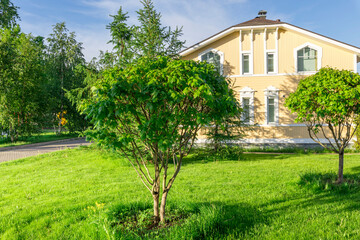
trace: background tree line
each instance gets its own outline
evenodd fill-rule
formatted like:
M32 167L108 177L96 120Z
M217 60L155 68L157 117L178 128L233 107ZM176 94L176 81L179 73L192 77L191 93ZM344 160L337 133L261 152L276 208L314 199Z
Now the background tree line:
M87 125L84 117L79 114L75 106L64 96L67 91L84 86L84 75L78 70L77 66L86 64L82 51L82 44L77 41L75 33L68 30L64 22L53 25L53 31L47 38L22 32L17 22L20 20L18 13L18 7L14 6L9 0L0 0L0 7L0 54L0 131L12 141L16 141L21 137L26 137L39 132L44 128L55 128L60 135L65 126L71 132L85 129Z

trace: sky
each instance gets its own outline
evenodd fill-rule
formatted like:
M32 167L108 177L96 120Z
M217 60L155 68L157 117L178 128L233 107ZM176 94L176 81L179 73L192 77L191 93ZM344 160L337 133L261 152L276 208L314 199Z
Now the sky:
M267 18L273 20L278 19L352 45L360 47L360 25L358 21L360 14L360 0L280 0L276 1L266 0L153 0L156 10L162 14L162 25L174 28L183 26L183 34L182 39L186 41L186 46L188 47L228 27L255 18L259 10L268 10ZM83 52L87 61L99 55L99 51L111 50L112 46L108 42L110 38L110 34L106 27L113 19L109 16L116 14L120 6L129 14L128 25L137 24L137 16L136 11L142 7L140 0L12 0L15 6L20 8L18 12L21 19L19 23L23 32L48 37L56 23L65 22L68 29L76 33L77 41L82 42L84 48Z

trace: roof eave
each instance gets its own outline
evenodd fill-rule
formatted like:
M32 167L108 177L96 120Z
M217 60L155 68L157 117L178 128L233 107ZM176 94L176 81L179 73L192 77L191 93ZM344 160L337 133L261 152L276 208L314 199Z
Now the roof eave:
M330 43L344 48L350 50L354 52L360 56L360 48L350 45L322 35L318 34L302 28L286 23L280 23L282 24L260 25L252 26L234 27L234 26L207 39L192 46L186 49L179 53L181 57L190 54L198 49L207 45L229 34L238 30L256 29L281 27L290 29L304 34Z

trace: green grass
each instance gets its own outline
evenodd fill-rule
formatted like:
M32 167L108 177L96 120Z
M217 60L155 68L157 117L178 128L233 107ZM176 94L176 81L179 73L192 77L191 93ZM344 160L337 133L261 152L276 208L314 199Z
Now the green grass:
M83 148L63 151L0 164L0 239L177 239L360 239L360 155L345 155L345 175L347 183L338 187L331 182L336 178L337 156L325 154L318 155L308 154L245 154L235 160L215 160L204 155L198 156L192 155L187 158L168 198L168 211L175 216L182 216L181 224L151 232L140 224L138 230L133 230L131 226L121 225L119 219L137 213L137 222L142 222L149 214L152 202L150 195L137 177L134 171L125 160L103 151L92 148Z
M289 153L304 154L323 153L332 153L334 152L323 148L319 146L320 147L312 148L290 147L278 148L280 147L249 147L243 148L244 153L245 152L257 152L276 153ZM352 148L347 148L345 149L345 153L360 153L358 149L351 147Z
M40 134L29 137L24 140L20 140L16 142L12 143L7 139L1 139L0 137L0 148L4 147L15 146L30 144L35 143L45 142L58 140L67 139L71 138L78 137L78 134L63 133L62 135L58 135L54 132L45 132Z

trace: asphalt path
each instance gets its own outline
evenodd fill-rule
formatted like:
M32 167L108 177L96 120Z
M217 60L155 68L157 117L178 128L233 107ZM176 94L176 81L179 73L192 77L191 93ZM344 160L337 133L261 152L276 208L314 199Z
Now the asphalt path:
M80 138L78 139L74 139L64 140L49 142L33 144L12 147L0 148L0 162L2 162L19 159L27 157L34 156L46 153L62 150L70 148L75 148L75 147L88 145L91 143L86 142L84 138Z

